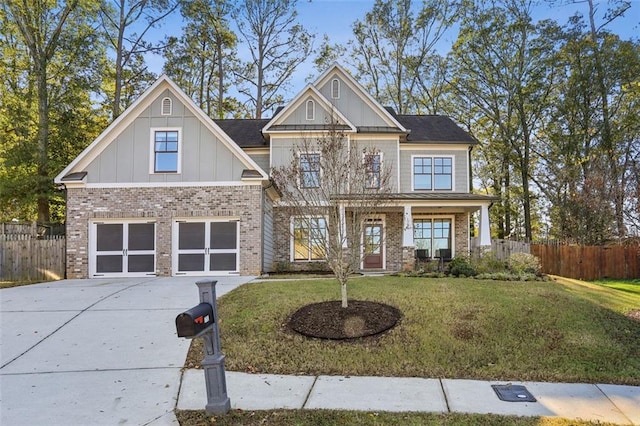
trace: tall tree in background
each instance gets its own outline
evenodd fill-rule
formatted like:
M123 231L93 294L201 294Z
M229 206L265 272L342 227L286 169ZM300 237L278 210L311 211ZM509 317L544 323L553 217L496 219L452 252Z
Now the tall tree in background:
M228 21L232 8L231 2L227 0L183 0L181 4L181 11L186 24L183 30L183 34L179 39L173 38L166 49L164 70L183 90L193 98L197 105L210 116L222 119L239 106L238 101L226 95L238 63L236 55L237 36L230 30Z
M454 46L451 56L451 87L459 101L459 116L475 112L476 136L490 136L480 148L493 177L491 186L502 199L504 217L498 220L505 236L520 229L512 229L511 216L513 212L521 212L521 236L531 240L533 233L531 180L535 149L535 132L541 126L553 81L553 71L550 60L554 48L551 35L558 29L550 22L532 23L531 4L529 0L508 0L500 6L478 2L468 5L461 23L460 35ZM514 183L518 189L517 197L512 197ZM515 202L520 203L515 211L511 204Z
M638 106L640 102L638 84L640 72L640 45L638 41L625 41L603 29L613 17L619 16L617 9L606 14L603 25L595 27L593 11L591 7L587 22L582 15L573 16L563 34L562 45L555 60L563 75L553 89L554 100L544 135L544 172L552 178L543 179L541 187L551 202L552 231L556 237L588 244L602 244L614 238L624 238L629 232L629 213L636 201L634 187L638 149Z
M4 141L2 150L6 176L0 187L2 202L24 219L36 219L41 222L49 222L51 217L51 201L57 196L52 181L54 175L60 170L59 166L69 161L79 152L77 144L88 143L85 137L94 137L90 130L97 117L91 107L90 95L100 81L99 67L100 57L104 52L100 48L90 21L97 12L97 4L93 2L81 2L76 1L63 2L34 1L30 2L6 1L2 3L1 43L3 76L2 97L3 121L7 121L1 130ZM28 205L36 205L33 211Z
M415 99L419 86L424 90L430 90L431 86L423 83L429 77L425 64L430 56L434 54L435 46L445 32L456 21L459 5L455 2L445 2L433 0L425 0L419 10L411 0L376 0L372 10L366 14L363 21L356 21L353 26L354 40L351 44L359 78L363 78L363 83L370 88L378 101L393 106L398 113L403 114L415 111L417 104L425 100L418 94L419 101Z
M248 98L254 112L254 118L260 119L264 111L268 110L283 100L281 92L298 66L308 58L312 50L313 38L297 21L296 0L247 0L238 7L234 14L237 25L245 40L252 59L245 63L239 75L240 83L239 91Z
M164 48L164 44L148 42L148 35L149 31L159 26L162 21L178 7L178 0L114 0L110 2L102 2L100 14L101 24L109 44L115 55L112 79L112 95L109 99L111 106L112 117L115 119L128 104L137 98L151 81L155 79L154 75L148 71L143 55L152 52L158 52Z

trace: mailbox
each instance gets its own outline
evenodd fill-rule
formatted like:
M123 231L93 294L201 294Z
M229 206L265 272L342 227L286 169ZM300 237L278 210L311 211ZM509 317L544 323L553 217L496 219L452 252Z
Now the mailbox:
M176 327L178 337L182 337L191 338L195 337L214 323L213 307L208 303L200 303L200 304L180 314L176 318Z

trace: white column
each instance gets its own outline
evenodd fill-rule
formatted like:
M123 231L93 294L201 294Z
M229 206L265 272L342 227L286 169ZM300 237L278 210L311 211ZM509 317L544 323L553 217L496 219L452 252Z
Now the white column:
M347 249L348 245L348 240L346 236L347 235L346 220L345 207L342 203L339 207L339 215L342 239L342 247Z
M480 212L480 246L491 246L490 227L489 220L488 205L482 205Z
M403 247L410 247L414 246L413 233L412 211L412 207L409 205L404 205L403 228Z

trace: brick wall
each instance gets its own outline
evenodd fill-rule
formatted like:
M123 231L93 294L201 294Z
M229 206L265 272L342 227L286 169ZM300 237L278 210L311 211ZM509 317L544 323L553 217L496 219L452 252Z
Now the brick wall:
M96 219L121 219L125 220L147 218L156 222L156 270L158 276L170 276L172 270L171 257L173 220L177 218L195 218L240 217L240 248L240 274L245 275L256 275L262 272L262 189L260 185L212 187L98 188L68 188L67 194L67 278L88 278L89 246L89 221Z

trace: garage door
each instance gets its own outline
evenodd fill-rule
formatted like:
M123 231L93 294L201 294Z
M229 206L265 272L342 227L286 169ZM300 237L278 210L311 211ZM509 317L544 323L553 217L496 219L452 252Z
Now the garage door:
M173 275L213 275L238 273L239 268L238 231L239 222L237 220L202 219L198 220L180 220L175 222L173 237Z
M155 222L93 222L90 227L90 245L91 249L89 271L91 277L118 276L149 276L155 275L156 264L155 237Z

